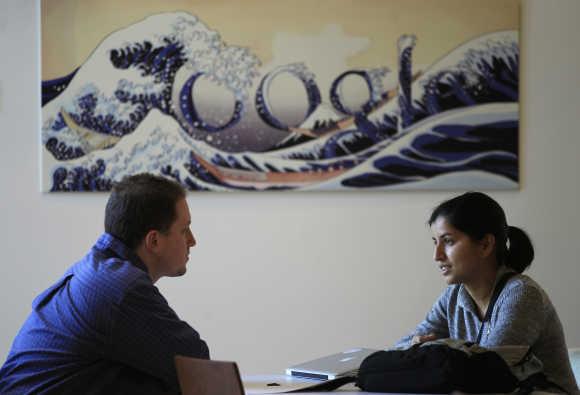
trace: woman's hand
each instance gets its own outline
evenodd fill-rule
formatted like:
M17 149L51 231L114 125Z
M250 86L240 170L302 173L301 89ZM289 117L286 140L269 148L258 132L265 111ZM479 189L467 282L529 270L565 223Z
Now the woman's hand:
M430 334L422 335L415 335L411 340L411 345L420 344L425 342L432 341L437 339L437 336L433 333L428 333Z

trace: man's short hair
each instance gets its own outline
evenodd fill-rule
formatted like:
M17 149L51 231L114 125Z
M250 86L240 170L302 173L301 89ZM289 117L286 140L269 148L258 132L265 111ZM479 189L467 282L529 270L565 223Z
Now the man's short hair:
M176 219L176 203L186 195L184 188L179 184L167 178L145 173L125 177L119 182L114 184L106 206L105 215L105 231L122 241L131 249L136 249L150 230L157 230L161 232L167 232L172 224Z

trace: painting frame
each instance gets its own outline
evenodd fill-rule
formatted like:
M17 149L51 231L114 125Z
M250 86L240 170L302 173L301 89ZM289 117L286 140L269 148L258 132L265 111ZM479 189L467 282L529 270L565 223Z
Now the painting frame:
M69 191L107 191L124 176L145 171L170 177L191 191L320 191L514 189L519 188L519 0L496 2L443 0L434 8L428 0L412 0L401 10L401 2L341 1L325 2L314 15L296 14L292 8L308 7L304 1L289 6L263 0L243 2L221 1L214 5L201 1L159 2L154 9L142 9L139 17L131 0L124 7L132 11L82 46L63 27L63 19L74 20L78 26L113 15L113 2L82 2L42 0L42 190L46 192ZM383 26L389 15L397 15L396 27ZM265 22L254 16L267 7ZM491 16L473 28L482 13ZM62 37L70 37L74 44L63 42Z

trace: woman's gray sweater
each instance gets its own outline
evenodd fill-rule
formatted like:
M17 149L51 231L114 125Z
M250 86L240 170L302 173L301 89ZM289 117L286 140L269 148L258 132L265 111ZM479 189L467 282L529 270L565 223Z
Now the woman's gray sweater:
M562 326L556 311L549 298L542 288L532 278L518 273L509 279L499 296L493 308L490 320L484 324L480 346L491 347L505 345L523 345L530 346L533 352L542 362L548 379L559 385L569 393L580 394L571 367ZM408 347L413 336L434 333L439 338L451 338L475 342L481 325L475 303L462 284L448 286L435 303L425 319L414 332L399 341L395 347ZM503 267L498 273L497 279L506 271Z

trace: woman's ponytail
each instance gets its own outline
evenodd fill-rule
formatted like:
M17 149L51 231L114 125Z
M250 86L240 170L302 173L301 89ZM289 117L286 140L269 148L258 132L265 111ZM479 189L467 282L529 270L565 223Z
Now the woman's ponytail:
M521 273L530 266L534 258L534 249L531 241L527 234L522 229L509 225L507 235L509 243L506 253L505 260L505 265L515 270L519 273Z

